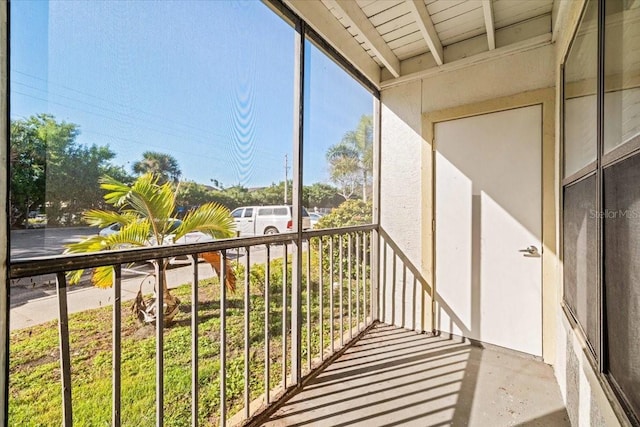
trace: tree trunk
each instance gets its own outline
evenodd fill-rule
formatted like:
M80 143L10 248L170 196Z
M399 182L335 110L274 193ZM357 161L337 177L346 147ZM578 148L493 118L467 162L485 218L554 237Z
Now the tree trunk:
M166 273L166 268L168 264L168 261L164 261L163 265L160 271L161 276L162 274L163 290L162 288L164 315L164 321L165 325L173 320L173 318L178 311L180 300L171 294L168 287L168 283Z

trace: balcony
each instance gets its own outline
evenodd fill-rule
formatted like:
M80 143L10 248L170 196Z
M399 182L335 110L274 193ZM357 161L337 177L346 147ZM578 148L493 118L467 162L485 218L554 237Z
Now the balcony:
M640 186L640 1L264 0L260 2L166 2L151 15L143 2L0 2L0 128L7 139L0 146L1 239L0 334L0 404L0 425L311 425L640 426ZM85 162L86 175L51 156L48 133L21 126L36 141L42 162L34 166L32 145L17 153L11 141L15 122L54 122L49 114L69 121L69 135L94 133L85 143L117 143L128 168L138 154L157 146L190 156L189 175L199 169L198 186L211 183L207 201L226 184L241 182L232 206L265 206L275 202L244 197L258 168L268 173L255 184L273 183L274 194L297 211L290 233L211 242L54 257L28 246L29 259L12 259L12 220L29 219L31 198L17 198L11 177L16 157L24 156L24 183L39 182L35 208L57 205L47 216L47 232L95 207L82 190L99 179L94 163ZM305 188L327 181L320 160L368 121L372 124L359 155L333 164L352 167L330 181L343 181L331 196L371 201L369 224L303 232L301 206L335 209L337 203L305 202ZM90 287L69 287L68 272L113 265L112 284L88 311L76 304ZM20 316L11 282L37 283L46 278L47 303L32 326L14 321ZM150 324L139 323L128 307L140 289L144 304L161 307L165 286L182 301L176 317L166 322L162 313ZM163 274L165 264L178 256L187 262Z
M539 361L497 348L484 348L461 339L417 332L424 330L420 293L429 288L389 236L375 225L184 245L16 261L10 266L13 279L55 274L58 330L57 349L48 349L50 366L56 366L59 391L46 399L62 396L57 415L64 425L125 424L158 425L450 425L569 425L550 367ZM125 266L152 260L161 266L164 259L189 256L192 264L179 268L192 281L175 291L184 302L174 322L164 327L163 312L159 311L155 327L133 323L122 299L123 283L129 280ZM101 312L111 311L112 324L95 337L102 344L92 348L80 335L93 333L69 309L69 288L65 274L71 270L114 265L112 303ZM17 330L12 339L17 351L12 366L10 422L22 423L20 407L35 404L46 396L30 393L19 380L21 375L34 373L43 361L22 359L22 343L29 340ZM404 328L380 323L378 313L396 293L413 296L414 306L391 303L391 318L408 319ZM142 341L153 358L140 372L131 372L132 341ZM222 253L218 281L208 265L195 262L203 253ZM380 274L388 263L404 273L402 283L387 283ZM89 397L88 391L106 381L110 392ZM228 270L238 276L234 292L226 286ZM97 376L111 371L111 380ZM98 358L108 369L94 366ZM162 302L161 291L154 299ZM408 273L417 279L406 280Z

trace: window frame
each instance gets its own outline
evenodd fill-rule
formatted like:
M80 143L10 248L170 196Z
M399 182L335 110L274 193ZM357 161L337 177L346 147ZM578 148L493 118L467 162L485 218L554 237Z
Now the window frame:
M596 174L596 205L598 213L604 210L604 174L605 170L633 156L640 156L640 134L606 153L604 152L605 124L605 70L606 0L585 0L579 19L560 65L560 144L559 173L561 177L559 186L560 226L560 249L561 259L565 260L564 227L564 193L566 188ZM597 62L597 93L596 160L569 176L565 177L565 98L566 90L565 67L587 9L591 2L597 3ZM598 343L591 343L577 316L565 301L564 273L561 275L562 291L561 307L570 324L586 345L586 356L600 383L606 390L614 405L618 405L619 412L624 413L631 425L640 425L640 413L634 412L624 392L610 373L608 355L608 332L606 314L606 285L604 281L604 215L597 215L597 277L598 299L597 303L598 315ZM591 345L599 347L600 358L596 358L594 350Z

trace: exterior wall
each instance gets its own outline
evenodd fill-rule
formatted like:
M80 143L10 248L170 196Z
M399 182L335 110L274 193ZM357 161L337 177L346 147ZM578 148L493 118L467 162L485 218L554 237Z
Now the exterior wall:
M520 53L472 65L468 67L388 88L381 92L381 156L383 160L381 170L380 221L384 241L396 246L394 251L388 244L385 258L385 244L381 248L381 275L379 287L381 305L380 319L387 323L419 330L433 331L431 285L433 281L432 254L431 243L432 239L431 162L431 145L424 135L422 114L488 100L541 88L554 86L554 49L551 44Z
M541 88L552 87L556 81L553 66L555 55L554 45L547 45L538 48L461 69L435 75L423 81L422 95L423 99L423 112L430 112L520 93Z
M421 81L416 81L411 83L390 89L381 95L381 156L384 160L381 165L380 221L382 240L387 243L380 248L380 266L381 276L379 284L381 306L380 311L380 319L384 322L421 331L430 330L430 326L424 323L430 316L424 315L431 310L424 310L427 303L424 298L428 284L420 270L423 249L420 238L423 220L421 177L422 153L425 148L421 135Z
M566 316L560 303L562 294L562 262L556 254L560 254L560 205L561 77L560 68L580 16L584 0L574 0L563 4L564 10L556 15L558 19L555 43L498 59L384 89L381 94L381 155L383 160L381 170L380 223L384 238L396 245L394 253L402 254L404 260L392 256L390 247L381 246L380 320L412 329L431 331L432 302L430 297L433 274L431 251L432 234L431 167L431 140L427 130L422 128L421 114L427 113L426 117L445 109L452 109L519 94L537 89L555 87L555 99L550 128L544 132L552 136L552 147L546 153L547 165L545 189L553 188L544 194L543 220L552 227L545 242L545 250L551 250L554 256L543 269L544 279L550 286L544 302L552 310L544 316L553 324L545 329L553 342L546 347L555 354L544 358L554 365L555 373L573 425L627 425L626 420L608 385L604 383L589 362L583 341ZM411 323L399 310L415 315L416 323ZM407 263L419 269L414 275L404 267ZM419 279L418 298L414 292L414 276Z
M600 382L596 373L591 366L585 350L586 344L570 323L562 309L557 311L557 319L558 325L556 362L554 366L554 371L572 426L605 426L610 427L623 425L616 416L616 408L611 403L612 398L605 385Z

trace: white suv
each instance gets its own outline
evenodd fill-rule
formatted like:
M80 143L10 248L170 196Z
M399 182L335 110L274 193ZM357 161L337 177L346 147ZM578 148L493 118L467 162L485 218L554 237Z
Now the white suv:
M240 207L232 211L231 215L234 219L240 237L267 234L274 234L292 230L292 206L288 205L278 205L274 206L252 206ZM302 229L306 230L311 228L311 224L309 215L305 208L302 208Z

